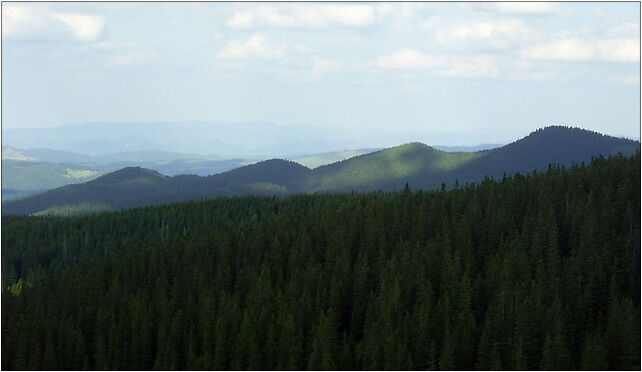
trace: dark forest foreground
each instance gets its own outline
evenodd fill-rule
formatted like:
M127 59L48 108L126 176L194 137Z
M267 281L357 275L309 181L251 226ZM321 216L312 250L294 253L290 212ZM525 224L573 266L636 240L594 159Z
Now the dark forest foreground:
M640 154L595 160L591 165L509 177L445 191L292 196L285 198L238 197L143 208L83 217L2 217L2 369L640 369Z

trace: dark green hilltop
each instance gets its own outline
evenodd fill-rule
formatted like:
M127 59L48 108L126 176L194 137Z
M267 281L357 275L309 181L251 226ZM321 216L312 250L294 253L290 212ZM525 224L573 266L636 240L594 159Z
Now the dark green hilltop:
M390 191L403 189L407 182L412 189L431 189L481 181L486 177L499 178L511 174L546 170L550 164L567 166L589 162L594 157L618 154L631 155L641 148L638 141L608 136L582 129L557 126L552 126L538 130L519 140L499 148L475 152L444 152L421 143L410 143L355 157L316 168L312 170L292 161L277 159L267 160L211 176L182 175L171 177L144 168L130 167L109 173L89 182L60 187L43 193L3 203L2 214L35 214L72 215L223 196L248 195L285 195L299 193Z

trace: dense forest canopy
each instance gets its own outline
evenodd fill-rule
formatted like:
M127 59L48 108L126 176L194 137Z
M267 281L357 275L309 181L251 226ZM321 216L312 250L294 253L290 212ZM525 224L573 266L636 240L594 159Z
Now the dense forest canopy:
M134 209L83 217L2 217L2 369L640 369L640 153L631 157L596 158L589 166L550 167L548 171L458 186L453 190L414 191L412 183L404 191L277 197L234 197Z

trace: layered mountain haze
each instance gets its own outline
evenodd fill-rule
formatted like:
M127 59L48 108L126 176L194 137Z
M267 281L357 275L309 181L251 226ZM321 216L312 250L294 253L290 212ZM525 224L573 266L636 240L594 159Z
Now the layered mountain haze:
M502 144L479 144L481 145L469 146L457 146L437 145L431 146L439 150L449 152L473 152L494 149L503 146Z
M575 128L548 127L510 144L496 149L474 152L444 152L421 143L411 143L353 157L345 160L311 169L293 161L277 159L263 161L206 177L187 175L168 177L157 172L138 167L121 169L83 184L66 186L37 195L3 203L3 213L31 214L36 213L72 214L129 208L138 206L214 197L252 194L257 195L281 195L303 193L400 190L407 184L416 189L431 189L478 181L486 177L500 178L504 175L544 170L551 164L565 166L587 162L594 157L618 154L630 155L639 150L640 142L607 136L598 133Z
M419 127L415 129L388 127L378 127L374 130L342 126L321 126L256 122L223 123L217 122L159 122L147 123L105 122L96 123L72 124L52 127L8 129L3 131L3 145L22 149L33 148L45 148L60 151L87 154L95 156L154 151L162 148L166 153L197 154L206 159L217 160L236 158L261 160L277 157L292 159L312 154L333 153L356 149L378 149L414 141L446 145L456 137L456 145L477 144L476 133L460 133L440 132ZM468 150L479 150L471 146Z
M76 124L45 128L6 129L3 133L2 163L10 172L3 182L3 199L7 200L53 189L57 187L84 182L95 178L103 174L127 167L140 167L154 170L168 176L185 175L209 176L268 159L279 158L291 160L310 168L315 168L379 150L385 147L364 147L368 145L404 143L409 139L429 139L429 143L438 143L445 138L444 133L395 133L385 130L366 133L343 128L285 125L263 122L223 123L192 122L138 123L106 123ZM473 146L436 146L445 151L476 151L493 145ZM66 169L91 171L91 176L83 177L70 176Z
M6 172L3 181L3 198L7 199L42 192L61 186L84 182L98 177L103 174L127 167L140 167L150 169L169 176L188 175L209 176L258 162L271 157L239 158L225 159L215 155L206 155L155 150L133 151L94 156L86 154L45 148L21 149L5 145L2 154L2 163ZM377 149L356 149L292 157L288 159L312 168L371 152Z
M2 134L7 145L22 148L46 147L57 150L86 153L96 156L125 152L152 151L158 149L181 153L215 154L206 158L249 158L271 156L282 156L286 153L296 155L334 151L338 149L357 148L362 141L347 140L346 134L334 128L294 125L285 125L266 122L224 123L179 122L175 123L92 123L68 125L45 128L8 129Z
M36 161L8 160L2 159L2 166L3 175L2 180L2 199L7 200L49 190L58 187L70 184L82 183L96 178L105 173L98 169L88 166L78 164L62 163L53 163Z
M100 158L83 153L45 148L19 148L7 145L2 147L2 160L34 161L58 163L66 163L89 164L98 163Z

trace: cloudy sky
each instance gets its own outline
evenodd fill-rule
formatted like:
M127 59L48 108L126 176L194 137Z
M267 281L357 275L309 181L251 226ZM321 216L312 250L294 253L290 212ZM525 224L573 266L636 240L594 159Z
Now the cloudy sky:
M217 122L269 121L276 123L357 128L374 132L388 130L454 133L451 143L457 143L456 133L474 134L476 142L506 142L544 125L557 124L578 126L616 135L639 138L640 112L640 15L639 3L256 3L2 3L2 128L38 127L99 121L106 122L204 121Z

